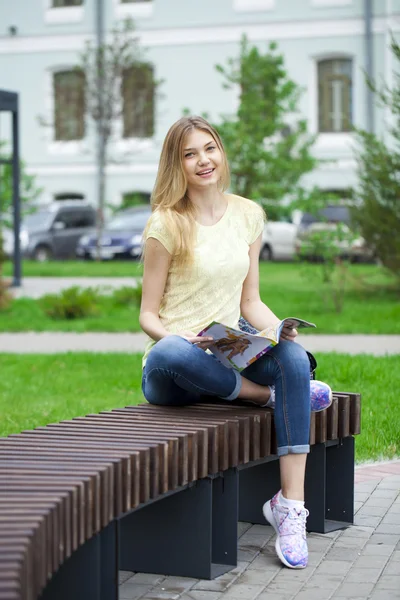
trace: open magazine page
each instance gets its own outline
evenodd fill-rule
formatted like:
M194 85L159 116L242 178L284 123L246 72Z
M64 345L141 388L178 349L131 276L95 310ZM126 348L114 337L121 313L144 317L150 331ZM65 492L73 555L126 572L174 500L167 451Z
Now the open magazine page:
M213 337L215 341L210 347L211 352L226 366L234 368L239 371L241 371L254 362L279 342L280 334L285 323L297 328L306 327L315 327L315 324L296 318L286 318L279 323L274 327L268 328L256 334L253 334L239 330L234 329L217 322L212 323L197 335L202 336L206 335Z
M241 371L254 362L269 350L272 346L276 345L275 339L269 340L264 336L255 335L234 329L219 323L214 322L197 335L201 336L205 335L213 337L215 341L210 347L211 352L226 366L234 368L239 371Z

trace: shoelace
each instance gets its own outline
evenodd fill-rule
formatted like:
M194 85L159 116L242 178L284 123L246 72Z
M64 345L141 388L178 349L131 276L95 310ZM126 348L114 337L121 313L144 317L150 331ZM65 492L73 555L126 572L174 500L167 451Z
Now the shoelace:
M285 507L280 507L285 514L284 518L281 522L281 526L286 519L290 518L290 527L291 531L286 533L281 533L281 535L292 535L298 533L305 535L306 520L309 515L309 512L306 508L302 509L300 513L294 508L288 509Z

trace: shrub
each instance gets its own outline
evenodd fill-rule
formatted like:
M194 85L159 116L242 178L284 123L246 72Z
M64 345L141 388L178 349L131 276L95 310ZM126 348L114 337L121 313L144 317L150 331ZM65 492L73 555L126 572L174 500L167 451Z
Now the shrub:
M87 288L83 289L77 286L74 286L61 291L59 294L47 294L40 299L40 305L44 312L53 319L62 319L71 320L96 315L99 311L98 303L99 299L99 295L97 290L92 288Z
M116 305L123 306L127 306L132 305L140 307L142 295L142 284L138 283L137 287L125 286L118 289L114 291L113 296L113 300Z

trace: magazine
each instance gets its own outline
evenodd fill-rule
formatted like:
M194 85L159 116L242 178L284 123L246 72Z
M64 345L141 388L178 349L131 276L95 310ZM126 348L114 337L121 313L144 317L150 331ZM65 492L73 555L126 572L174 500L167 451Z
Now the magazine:
M209 347L212 353L226 366L234 368L238 371L241 371L257 360L273 347L278 344L283 326L288 325L293 328L301 328L316 327L316 325L307 321L297 318L290 317L280 321L277 325L265 329L255 334L249 333L226 326L218 322L213 322L198 334L198 336L209 336L214 338L213 344Z

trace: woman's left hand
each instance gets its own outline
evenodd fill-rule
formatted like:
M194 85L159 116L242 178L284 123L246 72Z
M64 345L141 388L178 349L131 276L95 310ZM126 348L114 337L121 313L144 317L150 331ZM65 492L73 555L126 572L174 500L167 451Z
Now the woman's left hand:
M297 337L298 333L297 329L289 327L288 325L287 325L282 328L281 336L280 336L282 340L289 341L295 341L296 335Z

